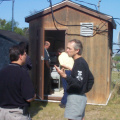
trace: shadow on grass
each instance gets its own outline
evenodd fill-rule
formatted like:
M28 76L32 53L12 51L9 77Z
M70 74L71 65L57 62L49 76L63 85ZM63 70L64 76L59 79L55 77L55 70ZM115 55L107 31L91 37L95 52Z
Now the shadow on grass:
M38 101L35 101L31 102L31 103L29 111L32 118L34 116L37 114L38 114L39 111L43 110L43 107L47 107L45 106L49 103L48 102Z

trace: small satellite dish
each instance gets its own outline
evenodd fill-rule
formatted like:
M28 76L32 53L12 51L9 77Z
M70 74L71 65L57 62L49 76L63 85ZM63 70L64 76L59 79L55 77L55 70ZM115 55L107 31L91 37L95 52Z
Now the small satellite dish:
M120 49L120 32L119 30L118 37L118 45Z

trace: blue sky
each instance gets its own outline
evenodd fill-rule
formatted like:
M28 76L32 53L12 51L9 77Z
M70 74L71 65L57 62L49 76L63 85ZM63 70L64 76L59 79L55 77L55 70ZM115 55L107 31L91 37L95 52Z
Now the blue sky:
M14 17L15 21L19 23L19 27L21 28L28 27L29 25L29 24L25 22L25 17L29 16L31 12L35 11L39 11L45 8L49 7L49 3L48 0L15 0L14 5ZM101 0L100 7L100 12L104 13L108 15L113 16L113 18L120 18L120 0ZM12 0L10 1L5 1L1 2L3 0L0 0L0 17L2 19L7 19L5 20L10 21L12 18ZM114 29L113 40L116 44L118 41L117 42L118 33L120 30L120 25L117 24L117 28L115 31ZM90 3L97 5L99 0L82 0L82 1ZM79 3L86 6L91 8L94 9L95 9L95 7L84 3L82 2L77 2ZM52 3L55 4L60 2L64 0L52 0ZM119 48L118 47L118 46L114 46L113 49ZM116 21L120 23L120 20L118 20ZM74 0L72 1L76 2L78 1Z

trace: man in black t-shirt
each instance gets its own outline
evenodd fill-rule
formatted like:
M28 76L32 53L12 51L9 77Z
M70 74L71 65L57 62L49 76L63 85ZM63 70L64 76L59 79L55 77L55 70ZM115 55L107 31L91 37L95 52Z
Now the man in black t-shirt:
M3 120L31 120L28 112L28 108L30 104L30 102L34 100L36 97L36 95L33 88L32 82L30 79L29 75L27 71L23 69L22 65L25 63L27 54L26 55L25 49L21 49L19 45L18 45L10 48L9 52L11 63L7 66L1 70L0 71L0 119Z
M61 70L56 66L55 65L56 69L61 76L62 77L66 79L67 83L67 93L68 93L66 106L65 109L65 115L64 113L65 118L68 118L68 120L84 120L84 116L86 104L87 102L87 98L85 94L87 92L92 88L94 82L94 78L92 74L89 69L89 67L87 63L81 55L82 55L83 48L82 44L80 40L72 39L74 40L69 41L67 47L67 52L69 57L73 57L74 61L74 64L71 73L70 77L69 75L68 77L64 70L65 69L61 69Z

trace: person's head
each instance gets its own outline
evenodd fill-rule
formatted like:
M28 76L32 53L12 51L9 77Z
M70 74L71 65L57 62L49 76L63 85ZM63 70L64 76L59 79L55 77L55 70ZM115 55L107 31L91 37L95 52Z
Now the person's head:
M60 48L57 50L59 55L63 52L65 52L64 48Z
M28 55L28 48L29 50L28 46L29 47L27 42L20 42L19 45L21 49L25 49L25 50Z
M83 47L81 41L76 39L72 39L74 40L70 40L68 43L67 48L67 52L69 56L74 58L74 56L77 56L75 55L80 56L82 55Z
M44 48L48 49L50 46L50 42L46 41L45 40L44 47Z
M9 50L10 61L14 63L19 63L17 64L23 65L25 63L27 54L26 55L25 48L22 48L18 45L14 45L16 46L12 46Z

